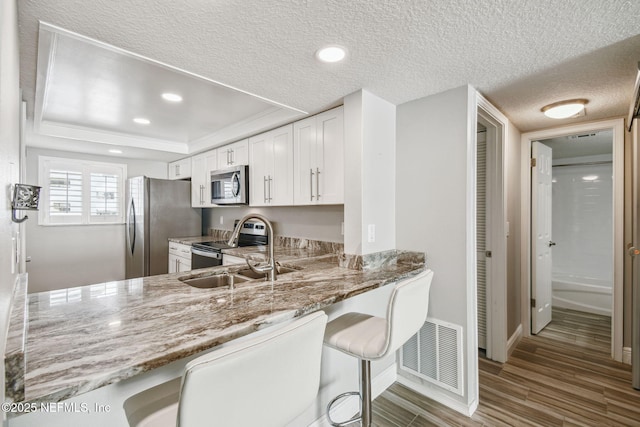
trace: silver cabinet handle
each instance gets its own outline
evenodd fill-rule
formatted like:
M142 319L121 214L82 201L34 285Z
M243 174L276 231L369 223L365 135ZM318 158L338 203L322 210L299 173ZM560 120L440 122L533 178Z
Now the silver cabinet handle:
M226 151L226 155L227 159L226 158L226 163L228 166L231 162L230 161L230 151L228 148Z
M265 175L263 178L263 188L264 202L266 205L267 201L267 178Z
M312 169L310 169L310 201L313 201L314 197L313 192L313 179L314 173Z
M234 164L234 151L233 149L229 149L229 152L230 160L229 164L232 165Z
M268 179L269 183L269 187L268 185L269 191L269 197L268 199L271 204L272 199L271 194L272 196L272 178L270 174Z
M201 205L204 204L204 185L200 185L200 203Z
M321 197L319 189L319 179L320 173L319 168L316 168L316 200L319 201L320 197Z
M180 165L178 164L176 165L175 166L175 174L176 176L180 176Z

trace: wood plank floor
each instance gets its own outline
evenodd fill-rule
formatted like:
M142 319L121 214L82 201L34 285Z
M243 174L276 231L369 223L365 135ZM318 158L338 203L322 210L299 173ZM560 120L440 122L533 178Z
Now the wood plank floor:
M640 392L631 387L631 371L629 366L610 360L610 318L568 310L554 309L552 322L537 336L521 340L506 364L500 364L483 358L479 358L480 376L480 405L470 419L440 404L415 393L399 384L394 384L373 402L373 424L380 427L469 426L640 426Z

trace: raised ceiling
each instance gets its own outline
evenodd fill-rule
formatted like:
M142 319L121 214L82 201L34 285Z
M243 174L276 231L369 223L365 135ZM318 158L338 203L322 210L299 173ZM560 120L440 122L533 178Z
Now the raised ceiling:
M117 8L109 1L52 0L18 1L21 48L21 81L30 117L33 117L36 79L38 19L146 57L307 112L320 111L340 101L343 96L363 88L395 104L399 104L470 83L506 114L522 132L582 121L626 115L640 55L640 2L591 0L565 1L486 0L482 1L319 1L249 0L240 2L187 0L182 2L163 0L119 3ZM539 111L542 106L559 100L582 97L589 99L585 117L559 121L548 120ZM315 50L328 43L347 46L349 53L347 60L339 64L319 64L314 57Z

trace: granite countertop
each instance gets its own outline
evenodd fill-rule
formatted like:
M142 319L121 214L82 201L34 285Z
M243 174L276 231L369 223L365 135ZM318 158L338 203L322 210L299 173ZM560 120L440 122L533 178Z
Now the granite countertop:
M147 277L31 294L28 301L28 332L25 350L27 360L23 395L7 390L7 397L15 401L36 402L60 401L170 363L271 325L321 309L337 302L419 273L426 267L424 254L391 250L375 268L356 270L340 267L339 255L313 250L281 247L278 251L279 260L297 271L279 276L277 281L254 280L236 284L234 288L200 289L189 286L178 279L193 276L203 276L228 272L234 273L246 265L225 266L180 273ZM256 247L233 250L241 256L240 251L256 251ZM19 373L7 372L8 378Z

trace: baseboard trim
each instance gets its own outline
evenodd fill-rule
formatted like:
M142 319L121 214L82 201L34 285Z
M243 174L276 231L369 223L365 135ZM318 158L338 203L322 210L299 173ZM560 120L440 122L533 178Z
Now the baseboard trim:
M623 347L622 354L622 363L626 364L631 365L631 361L632 357L631 348L629 347Z
M402 376L398 376L396 381L405 386L426 397L436 401L468 417L471 417L477 408L479 403L477 399L467 404L459 401L442 393L438 390L422 385Z
M516 330L508 340L507 343L507 359L511 354L512 352L515 348L522 337L523 335L523 329L522 324L519 324Z
M373 379L371 383L372 391L372 397L375 398L381 394L397 380L397 365L394 363ZM351 417L355 413L359 411L359 396L351 396L346 398L341 402L335 405L331 413L333 418L336 420L345 420ZM326 414L324 414L307 427L332 427L328 420Z

